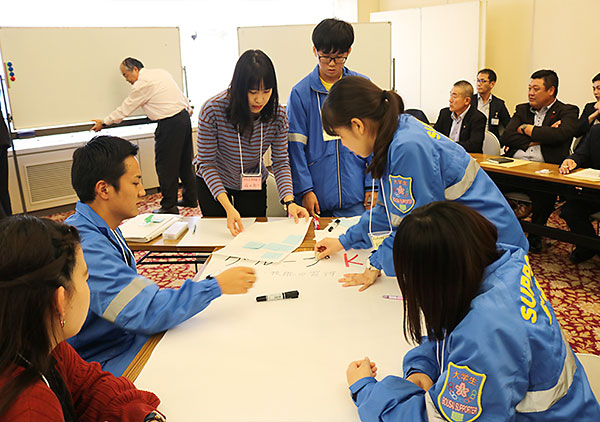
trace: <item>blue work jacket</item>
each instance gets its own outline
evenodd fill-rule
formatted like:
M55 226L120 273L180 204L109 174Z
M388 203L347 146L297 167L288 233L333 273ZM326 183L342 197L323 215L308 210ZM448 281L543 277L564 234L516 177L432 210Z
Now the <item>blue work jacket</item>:
M494 183L478 164L462 147L436 131L430 126L407 114L400 114L398 125L388 149L386 166L382 180L377 205L373 210L371 232L393 231L370 257L371 266L384 270L389 277L395 274L392 252L395 233L402 219L414 209L432 202L445 200L456 201L475 209L495 225L498 230L498 241L528 250L528 242L516 217L502 194ZM365 249L373 247L369 235L369 212L365 212L357 224L351 227L339 239L345 249Z
M303 195L312 190L317 197L322 215L345 216L359 215L365 210L364 206L365 190L370 190L374 180L365 171L370 160L356 155L342 144L338 137L324 137L321 118L321 108L328 94L319 77L318 64L313 71L293 87L287 105L289 125L289 155L295 200L301 204ZM344 67L343 76L363 76Z
M79 202L76 206L76 213L67 219L66 223L75 226L80 233L82 249L89 273L90 307L85 323L79 333L68 341L85 360L99 362L104 370L111 372L117 376L121 375L151 335L167 330L188 319L205 308L214 299L222 294L216 279L212 278L197 282L187 279L179 289L159 289L155 283L137 273L135 260L124 239L119 228L112 230L106 223L89 205Z
M427 392L404 378L388 376L378 383L373 377L361 378L350 387L362 421L511 421L575 421L587 422L600 421L600 407L594 396L583 368L564 337L551 305L534 276L527 257L522 249L499 244L501 257L486 268L480 290L471 303L468 313L451 333L440 343L426 339L404 357L403 368L405 378L414 373L425 373L435 382Z

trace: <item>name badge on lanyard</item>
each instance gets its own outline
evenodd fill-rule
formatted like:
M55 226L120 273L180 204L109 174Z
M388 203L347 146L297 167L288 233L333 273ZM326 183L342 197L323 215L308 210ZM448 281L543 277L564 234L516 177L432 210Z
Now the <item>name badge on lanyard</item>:
M390 218L388 212L387 202L382 179L380 179L380 192L383 192L383 201L385 209L386 216L388 220L389 230L385 231L372 231L372 213L373 208L370 209L369 222L369 232L368 234L372 244L372 248L376 251L385 239L391 235L393 231ZM373 179L372 190L372 198L374 194L374 181Z
M242 153L241 140L240 135L238 129L238 138L240 154L241 172L241 190L262 190L262 158L263 136L263 125L261 121L261 138L259 154L259 159L258 174L254 174L246 175L243 168L243 158Z

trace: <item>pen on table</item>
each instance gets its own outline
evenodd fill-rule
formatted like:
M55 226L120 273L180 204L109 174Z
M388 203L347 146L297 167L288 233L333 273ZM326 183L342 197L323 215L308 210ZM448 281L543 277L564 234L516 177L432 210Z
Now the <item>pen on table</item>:
M320 228L320 221L319 223L320 216L316 213L314 213L313 221L315 228L315 230L319 230Z
M340 219L337 219L333 221L328 229L329 232L331 232L339 225L341 221Z
M294 291L289 291L281 293L260 296L256 297L256 301L259 302L278 300L287 299L298 298L299 294L298 290L292 290Z
M384 295L382 296L384 299L397 300L403 300L402 296L396 295Z
M195 234L196 233L197 225L197 221L198 220L194 221L193 230L192 229L192 234Z

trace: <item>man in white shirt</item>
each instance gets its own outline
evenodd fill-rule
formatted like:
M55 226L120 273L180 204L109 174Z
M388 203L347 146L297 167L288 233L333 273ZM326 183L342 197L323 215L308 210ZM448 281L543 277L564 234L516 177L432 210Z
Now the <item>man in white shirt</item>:
M486 116L487 120L487 129L500 139L500 126L505 129L511 117L503 100L496 96L491 94L492 90L497 82L497 75L492 69L486 68L480 70L477 75L476 84L477 94L472 96L472 103L477 106L478 110Z
M197 207L197 193L192 165L193 151L190 115L191 106L172 76L164 69L146 69L140 61L134 58L128 57L119 65L122 75L132 86L131 92L121 105L102 120L94 120L95 124L91 130L98 131L106 126L119 123L140 106L151 120L159 122L155 134L155 164L162 196L161 205L154 213L179 213L177 206ZM183 187L183 201L177 201L178 179L181 179Z

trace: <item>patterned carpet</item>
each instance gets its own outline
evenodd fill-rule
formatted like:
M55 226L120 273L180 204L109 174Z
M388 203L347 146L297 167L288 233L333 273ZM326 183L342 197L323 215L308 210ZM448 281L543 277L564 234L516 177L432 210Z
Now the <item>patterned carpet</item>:
M600 257L597 256L587 262L575 265L568 258L573 245L546 239L547 247L543 254L531 254L530 260L534 273L552 304L558 319L569 341L575 352L583 352L600 355ZM178 287L185 278L191 278L195 274L194 265L173 265L168 267L156 265L144 265L139 267L139 273L155 281L161 287ZM160 193L147 196L139 212L148 212L159 207ZM566 228L564 221L554 212L549 221L549 226ZM187 216L200 215L200 209L180 208L181 214ZM71 211L47 216L53 219L62 221L73 213ZM137 260L142 256L143 252L136 252Z

